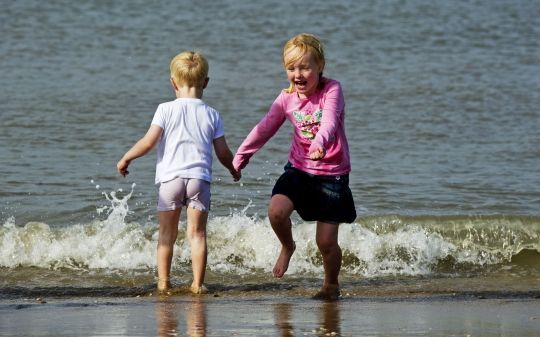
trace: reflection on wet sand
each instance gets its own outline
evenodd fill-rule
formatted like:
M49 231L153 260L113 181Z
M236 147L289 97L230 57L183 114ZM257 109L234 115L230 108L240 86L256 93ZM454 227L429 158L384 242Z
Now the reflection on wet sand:
M341 333L340 324L340 310L338 301L323 302L319 311L320 330L324 330L325 334L329 334L332 336L337 335L338 337Z
M165 299L156 303L155 308L155 312L157 327L157 336L160 337L170 336L176 334L178 329L178 323L177 314L178 312L176 303L167 299Z
M277 327L280 333L280 336L285 337L290 337L294 336L294 328L291 322L291 304L287 303L279 303L274 305L275 321Z
M186 335L190 337L202 337L206 336L206 309L204 300L198 297L194 297L188 302L179 302L169 298L162 299L155 304L155 312L157 327L157 337L168 337L176 335L183 335L179 331L179 317L185 311Z
M320 303L313 308L318 309L319 323L319 327L311 331L317 334L315 335L332 336L338 336L341 334L340 321L340 309L338 301L328 302ZM292 323L292 319L291 310L294 305L287 303L279 303L274 305L275 322L281 337L290 337L295 336L294 327Z
M191 302L188 308L186 318L186 328L187 336L192 337L202 337L206 336L206 305L204 301L199 297L194 297Z

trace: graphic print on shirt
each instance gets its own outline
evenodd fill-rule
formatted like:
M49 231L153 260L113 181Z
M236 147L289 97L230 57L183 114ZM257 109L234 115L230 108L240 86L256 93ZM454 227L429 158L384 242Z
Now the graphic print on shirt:
M308 139L313 140L319 130L321 118L322 118L322 109L319 109L312 113L301 111L294 111L293 115L296 121L296 125L300 130L303 137Z

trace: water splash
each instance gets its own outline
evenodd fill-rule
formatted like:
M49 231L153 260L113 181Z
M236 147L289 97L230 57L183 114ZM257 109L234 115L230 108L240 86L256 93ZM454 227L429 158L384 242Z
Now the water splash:
M461 217L415 217L375 216L358 219L356 223L341 225L339 238L343 253L343 273L365 277L375 277L387 275L429 275L441 272L464 273L492 268L502 269L520 259L530 263L531 258L519 253L527 251L534 257L536 252L540 252L539 234L540 218L506 217L477 218ZM17 226L13 218L8 219L0 228L0 267L11 268L22 266L53 269L66 268L77 270L133 271L138 270L146 272L154 269L158 229L155 224L141 224L128 221L130 212L129 206L135 187L134 183L129 193L122 195L120 190L102 194L109 204L100 209L102 220L95 220L89 223L58 227L39 222L30 222L23 226ZM280 247L267 218L246 215L250 204L242 209L232 211L228 216L210 217L207 227L208 239L208 270L217 273L248 275L267 274L272 269ZM293 225L293 234L297 244L297 249L291 261L288 275L319 275L322 271L322 260L315 242L315 223L299 221ZM179 235L175 248L173 271L190 273L190 248L185 236L185 221L180 222Z
M108 207L101 208L97 213L104 212L108 214L105 220L98 220L85 224L77 224L66 227L52 227L45 223L37 222L30 222L22 227L15 226L13 218L8 221L0 228L0 266L4 267L13 268L20 266L28 266L55 269L63 268L78 269L125 269L148 268L153 266L155 245L151 241L157 228L124 222L129 212L128 202L134 192L135 184L133 184L129 193L122 197L118 197L116 192L121 192L121 190L103 194L110 203Z
M109 193L101 192L110 203L110 206L105 208L109 215L103 225L110 226L116 228L120 227L125 224L125 219L129 212L129 207L128 203L134 191L136 185L134 182L131 187L131 191L123 197L119 198L117 196L117 192L123 192L122 188L117 190ZM101 212L104 211L102 207Z

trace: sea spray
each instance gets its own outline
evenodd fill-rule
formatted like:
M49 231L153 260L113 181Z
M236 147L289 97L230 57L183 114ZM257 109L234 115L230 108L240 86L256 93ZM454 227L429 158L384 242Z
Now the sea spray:
M358 218L354 223L340 225L339 241L343 251L342 274L361 277L376 277L388 275L429 275L443 272L457 274L504 268L518 260L530 264L540 250L539 235L540 219L533 217L413 217L383 215ZM130 272L153 274L155 268L158 227L156 223L141 224L130 220L129 204L132 200L135 183L128 194L121 195L121 190L102 194L108 205L98 208L98 218L90 222L61 227L39 222L29 222L22 226L15 225L15 218L9 218L0 228L0 268L36 267L54 270L64 268L83 271L98 271L107 273ZM280 245L266 216L248 215L249 203L242 209L233 209L228 216L210 216L207 227L208 243L208 271L214 273L249 275L269 274L279 253ZM322 260L315 241L316 224L293 217L293 233L297 246L287 274L299 276L320 275L322 271ZM189 276L191 263L190 247L185 237L185 215L179 225L179 235L175 246L173 269L175 275Z
M418 226L406 226L393 232L377 234L361 226L355 224L348 226L342 226L340 234L342 239L341 245L345 258L344 269L353 274L366 276L395 275L423 275L431 273L435 264L455 252L455 246L447 241L440 235L436 233L429 233Z
M13 219L4 224L0 232L0 266L12 268L22 266L56 269L60 268L81 269L126 269L149 268L155 263L155 245L152 241L156 227L142 226L136 223L126 223L125 219L129 212L128 202L136 185L133 183L131 192L121 198L117 197L116 192L103 193L110 205L106 212L108 217L104 220L98 220L85 224L76 224L65 227L51 227L46 223L31 222L22 227L15 226Z
M369 240L370 244L384 237L386 241L399 239L402 243L395 242L388 245L392 249L388 249L381 255L400 256L392 253L398 251L397 247L405 245L413 245L403 251L418 257L422 255L427 258L418 259L420 265L410 264L406 268L423 266L422 268L426 274L436 272L438 266L442 261L446 264L451 263L451 270L456 273L474 270L481 270L488 266L507 264L511 262L513 257L526 250L540 252L540 219L536 217L502 216L394 216L373 216L360 219L361 227L377 235ZM410 272L404 272L407 276Z
M152 242L155 235L156 226L142 226L136 223L126 223L126 218L129 213L129 208L128 203L137 184L133 183L130 192L122 197L117 197L117 192L122 192L122 190L114 191L103 194L110 204L107 218L94 224L94 234L88 237L86 251L93 252L89 257L88 268L116 268L120 269L145 268L151 268L156 257L154 252L155 246Z

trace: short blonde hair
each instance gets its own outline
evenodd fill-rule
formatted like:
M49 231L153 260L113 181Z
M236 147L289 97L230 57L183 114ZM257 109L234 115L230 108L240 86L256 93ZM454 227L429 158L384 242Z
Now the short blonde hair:
M288 40L285 44L283 50L283 65L286 70L291 65L295 63L302 58L305 54L310 53L321 70L320 76L322 77L322 72L325 66L324 48L319 38L313 34L301 33ZM286 91L290 93L294 91L294 85L292 82ZM319 82L319 86L321 86L322 82Z
M171 76L177 85L186 85L192 87L202 87L208 75L209 66L207 60L201 53L193 51L186 51L177 55L171 60L170 69Z

